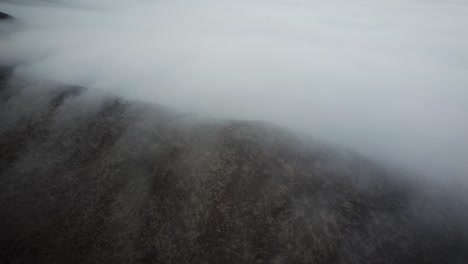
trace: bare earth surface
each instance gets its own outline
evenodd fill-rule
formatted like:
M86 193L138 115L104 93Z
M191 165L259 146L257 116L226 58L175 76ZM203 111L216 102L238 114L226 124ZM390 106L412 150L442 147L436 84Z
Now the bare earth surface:
M418 192L417 188L401 184L394 176L359 156L316 143L304 142L282 130L267 124L252 122L208 120L175 113L158 106L128 101L79 87L57 87L51 84L9 80L12 70L4 67L0 71L0 256L2 263L468 263L468 244L466 228L461 213L444 207L453 200L435 202Z

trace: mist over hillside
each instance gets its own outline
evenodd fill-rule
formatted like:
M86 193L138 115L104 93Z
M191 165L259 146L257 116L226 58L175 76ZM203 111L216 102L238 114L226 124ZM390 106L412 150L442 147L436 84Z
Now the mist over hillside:
M382 1L359 0L349 1L188 1L70 0L40 1L0 1L0 259L9 263L468 263L468 136L468 4L462 1Z
M303 141L282 129L260 122L234 121L202 118L178 113L156 105L126 100L81 87L72 87L15 78L0 85L0 257L5 263L463 263L468 260L468 232L466 203L459 196L429 184L404 180L402 172L389 170L356 154L318 142ZM3 69L2 74L10 75L11 71Z
M0 9L15 16L19 24L18 29L0 40L0 61L18 64L17 73L108 91L126 98L155 102L182 111L216 117L267 121L357 150L365 154L417 170L434 179L465 179L468 171L468 121L468 90L464 88L468 82L468 4L464 1L377 0L331 1L215 1L209 0L195 1L77 1L73 0L43 1L23 1L0 2Z

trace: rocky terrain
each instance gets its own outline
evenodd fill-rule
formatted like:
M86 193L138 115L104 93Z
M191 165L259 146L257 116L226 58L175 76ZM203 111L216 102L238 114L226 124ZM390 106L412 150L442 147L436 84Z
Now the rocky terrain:
M0 12L0 20L8 19L12 17L8 16L10 15Z
M314 142L305 142L276 127L258 122L209 120L176 113L159 106L126 100L79 87L61 87L53 84L32 82L15 79L8 81L12 71L5 67L1 69L0 121L0 257L4 263L467 263L468 247L465 224L456 212L444 209L419 192L369 161L350 152L339 150Z

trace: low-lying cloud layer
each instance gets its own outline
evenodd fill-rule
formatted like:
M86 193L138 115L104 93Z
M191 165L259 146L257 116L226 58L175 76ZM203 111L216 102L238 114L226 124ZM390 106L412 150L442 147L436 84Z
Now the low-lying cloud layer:
M418 0L290 1L273 0L215 1L132 1L128 0L110 1L57 0L40 2L24 1L13 3L0 3L0 9L16 17L19 24L14 32L0 38L0 62L19 64L18 72L32 76L107 90L134 99L156 102L180 110L218 117L263 120L286 126L295 130L347 146L376 157L409 166L414 169L445 177L468 178L468 2L452 0L422 1Z

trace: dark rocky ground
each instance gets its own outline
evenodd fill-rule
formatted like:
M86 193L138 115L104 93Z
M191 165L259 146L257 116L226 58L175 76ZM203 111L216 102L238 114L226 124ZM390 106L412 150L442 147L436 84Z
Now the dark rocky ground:
M371 162L349 152L334 149L320 144L304 142L278 128L257 122L207 120L175 113L158 106L125 100L78 87L59 87L51 84L13 80L7 84L10 68L2 68L0 92L0 258L3 263L468 263L468 239L462 213L446 205L457 203L449 199L433 201L410 185L403 183Z
M468 263L468 219L459 199L444 192L435 194L416 184L402 181L405 177L387 170L355 154L314 142L305 142L276 127L258 122L208 120L171 111L159 106L126 100L83 88L12 78L12 67L0 67L0 263L421 263Z
M0 20L9 19L11 18L11 16L2 12L0 12Z

